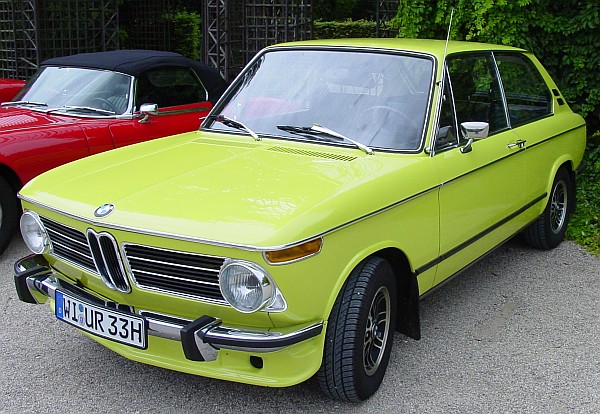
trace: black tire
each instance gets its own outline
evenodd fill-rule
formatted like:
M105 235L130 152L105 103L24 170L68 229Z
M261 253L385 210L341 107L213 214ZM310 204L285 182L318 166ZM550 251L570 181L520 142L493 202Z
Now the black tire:
M2 176L0 176L0 253L2 253L9 243L16 230L18 222L18 210L19 212L18 204L15 192Z
M373 257L361 263L352 273L346 282L334 304L327 326L323 359L321 367L317 374L322 391L334 399L352 402L359 402L367 399L377 391L384 377L391 351L396 323L396 307L397 295L394 273L389 263L382 258Z
M555 177L547 204L541 216L532 223L525 229L524 234L527 243L533 247L546 250L552 249L558 246L564 238L569 219L574 209L575 203L575 185L569 173L565 168L560 168Z

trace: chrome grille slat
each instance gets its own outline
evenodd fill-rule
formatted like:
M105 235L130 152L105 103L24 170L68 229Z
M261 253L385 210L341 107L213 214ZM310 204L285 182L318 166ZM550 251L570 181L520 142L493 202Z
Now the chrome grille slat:
M85 234L75 229L53 221L41 216L40 219L48 232L52 243L52 254L57 257L65 260L79 267L95 272L96 270L87 241Z
M218 287L220 285L216 282L209 282L200 280L186 279L179 277L174 276L165 274L160 274L146 271L137 269L135 272L136 275L141 274L146 275L149 277L160 277L165 278L176 281L180 281L186 283L198 284L201 285L214 286Z
M206 268L201 268L189 265L182 264L176 263L171 263L163 262L146 258L134 256L129 256L128 259L131 260L138 260L143 261L149 263L153 263L159 266L174 266L179 267L183 269L192 269L196 270L199 269L203 271L217 273L218 275L219 270Z
M149 289L179 295L190 296L225 304L219 288L218 274L225 258L214 257L133 244L124 244L123 249L133 279L138 286Z
M69 252L79 258L78 262L82 265L85 263L89 267L93 268L93 260L91 256L83 253L80 251L72 248L65 244L58 242L53 242L53 246L55 250L59 250L64 253Z

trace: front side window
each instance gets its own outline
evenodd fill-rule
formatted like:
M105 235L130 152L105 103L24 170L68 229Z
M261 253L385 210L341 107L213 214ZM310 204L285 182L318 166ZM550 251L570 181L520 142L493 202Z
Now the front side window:
M551 113L551 100L548 88L542 77L531 61L522 55L499 53L495 55L500 74L503 84L510 118L511 126L515 127L543 117Z
M168 107L203 102L208 100L208 95L206 90L199 79L190 68L183 68L171 67L152 70L141 74L138 78L136 86L136 109L139 110L140 105L147 103L157 104L159 107Z
M458 124L469 121L488 122L490 134L506 129L508 125L499 83L496 75L495 66L490 53L473 55L461 55L448 58L448 68Z
M242 74L233 90L214 112L243 123L259 135L267 135L284 139L309 140L316 142L345 144L333 137L308 131L311 126L318 125L346 136L369 147L396 150L416 151L420 148L422 140L432 82L433 60L422 56L340 50L274 50L263 54ZM205 127L226 131L235 131L229 126L215 121L206 123Z

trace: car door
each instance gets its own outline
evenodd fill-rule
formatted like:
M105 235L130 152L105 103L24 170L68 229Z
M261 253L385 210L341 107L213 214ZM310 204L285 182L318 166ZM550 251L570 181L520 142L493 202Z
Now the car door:
M440 178L439 200L440 214L440 254L435 283L439 283L463 268L514 233L525 224L519 218L524 207L524 149L509 126L503 97L494 59L492 53L460 54L448 59L444 94L439 123L439 133L434 148L433 160ZM468 144L460 134L460 124L469 121L485 122L489 124L489 137Z
M208 114L212 106L206 89L193 70L187 67L166 67L151 70L141 74L136 81L134 105L134 113L139 113L142 104L158 104L158 114L143 118L135 118L129 121L116 123L110 127L115 148L139 142L198 129L202 118Z
M566 119L560 116L554 116L552 95L557 96L556 105L561 109L567 105L558 90L554 89L552 94L547 84L533 62L526 55L519 53L504 52L495 54L505 93L511 127L524 143L527 149L528 158L525 177L527 198L533 199L543 197L553 177L549 176L553 171L553 165L560 155L569 150L560 148L554 140L552 145L548 145L550 140L572 129L573 125ZM555 154L548 152L552 148L559 153ZM566 143L567 149L571 144Z

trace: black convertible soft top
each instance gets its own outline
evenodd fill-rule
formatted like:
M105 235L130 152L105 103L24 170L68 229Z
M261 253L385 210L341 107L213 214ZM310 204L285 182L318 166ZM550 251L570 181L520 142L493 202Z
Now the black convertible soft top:
M223 93L227 85L217 70L201 62L195 61L174 52L147 50L117 50L103 52L85 53L48 59L42 62L42 66L78 67L109 70L131 75L136 77L150 69L164 67L190 67L198 74L209 94L210 100L214 103Z

